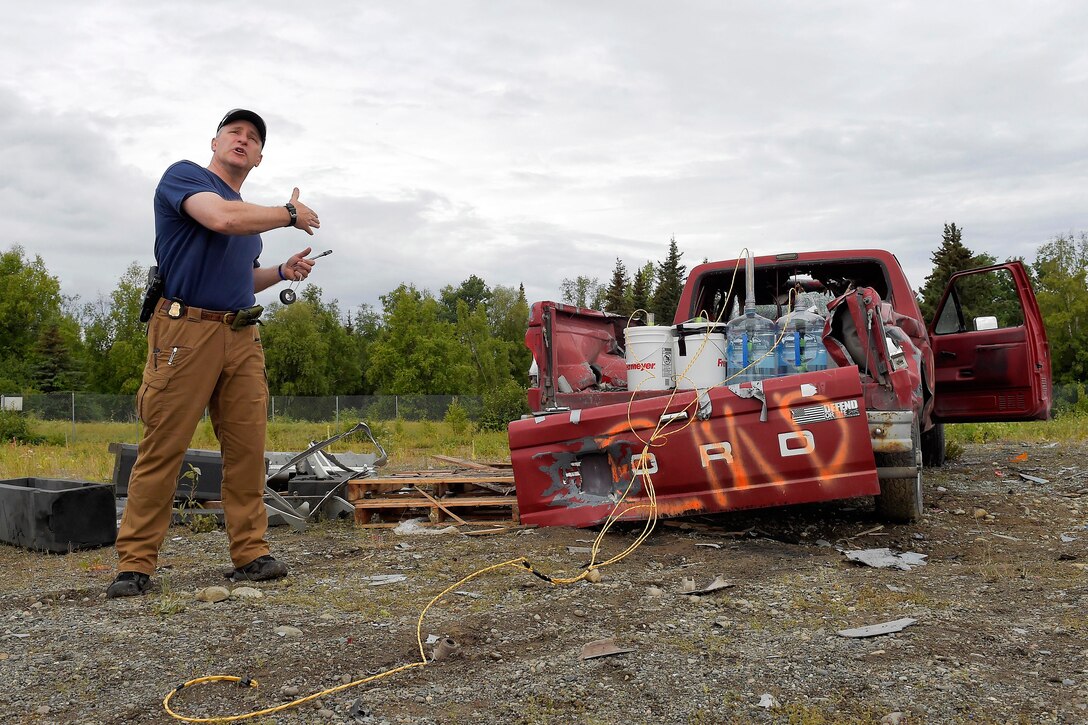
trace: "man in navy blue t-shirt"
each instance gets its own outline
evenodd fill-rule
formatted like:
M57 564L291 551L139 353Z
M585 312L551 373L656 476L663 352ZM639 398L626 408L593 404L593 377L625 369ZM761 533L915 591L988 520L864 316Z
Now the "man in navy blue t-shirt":
M288 225L312 234L321 225L317 213L300 201L297 187L286 205L268 207L244 202L239 192L250 171L261 163L267 128L262 118L250 110L234 109L223 118L212 141L212 159L206 169L186 160L174 164L165 172L155 192L155 256L164 284L163 297L148 325L148 357L137 399L138 414L145 426L128 484L128 496L117 538L118 574L106 593L111 598L143 594L148 588L171 517L177 475L197 425L206 407L221 445L223 467L222 498L233 567L231 579L258 581L286 576L287 566L272 557L266 540L267 516L263 501L265 478L265 440L268 397L263 350L257 325L235 325L238 311L254 306L256 293L280 282L305 280L314 265L309 246L275 267L260 267L261 233Z

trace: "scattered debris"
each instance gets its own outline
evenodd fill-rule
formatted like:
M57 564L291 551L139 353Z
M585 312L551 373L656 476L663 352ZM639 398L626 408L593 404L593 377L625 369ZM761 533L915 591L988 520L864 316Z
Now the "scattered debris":
M768 693L764 693L759 701L758 706L763 708L770 709L776 708L780 706L779 701L772 695Z
M592 547L570 546L566 546L568 554L592 554L593 550Z
M687 582L691 582L691 589L683 592L683 594L694 595L704 595L727 588L731 588L735 585L728 581L721 576L717 576L714 580L701 589L695 589L693 580L689 579L685 579L685 588Z
M695 590L695 583L694 579L690 578L682 578L681 583L680 594L692 594Z
M374 575L361 577L361 580L365 582L370 586L378 586L402 582L407 580L407 576L403 574L384 574L382 575Z
M580 660L586 660L615 655L624 653L634 651L634 648L622 648L617 645L614 637L607 638L590 642L584 645L581 651Z
M853 638L865 638L898 632L908 626L913 624L918 620L908 617L878 624L860 627L851 629L840 630L836 633L842 637Z
M437 643L432 653L432 661L436 662L446 659L457 652L461 647L456 641L449 637L445 637L437 641Z
M361 698L352 703L349 709L348 713L353 719L365 721L373 718L371 711L365 705Z
M288 625L282 625L275 628L274 633L280 637L291 638L298 638L302 637L302 631L295 627Z
M530 533L523 530L535 528L535 525L504 525L492 528L475 530L468 530L460 532L464 535L469 536L481 536L511 532L520 533Z
M857 550L849 551L841 550L848 560L876 568L888 568L892 567L907 571L911 570L915 566L924 566L928 555L915 552L904 552L896 553L887 548L876 548L878 549Z
M722 545L719 543L711 543L696 543L695 546L698 547L702 547L716 549L721 549Z
M894 711L882 717L880 721L881 725L900 725L906 721L906 714L900 711Z
M1028 460L1028 454L1025 452L1011 458L1011 461L1016 462L1023 462Z
M995 537L1018 542L1022 540L1013 536L997 533L991 533Z
M394 533L400 535L437 535L449 533L457 533L458 529L454 526L449 526L441 528L428 527L422 524L423 519L417 518L413 518L400 522L393 530Z
M908 589L904 587L901 587L890 584L885 584L886 588L890 591L900 593L904 593L908 591Z
M1020 478L1026 481L1038 484L1046 484L1050 482L1049 479L1034 476L1021 472L1019 474Z
M510 468L507 464L501 464L495 463L487 464L451 456L435 454L431 454L431 457L439 461L452 464L459 467L490 471L499 471Z
M881 524L871 528L849 537L847 537L847 540L852 540L863 536L870 535L882 530L885 526Z
M453 592L453 593L458 595L476 599L482 598L482 594L477 592L473 592L461 590L457 590Z

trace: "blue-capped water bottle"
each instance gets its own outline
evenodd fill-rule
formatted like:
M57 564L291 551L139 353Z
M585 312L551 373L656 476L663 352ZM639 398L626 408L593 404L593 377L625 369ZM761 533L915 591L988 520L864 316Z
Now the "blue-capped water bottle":
M800 295L793 311L779 318L777 325L781 335L781 341L778 349L780 370L781 375L787 375L828 369L828 355L822 339L825 323L825 319L815 311L815 306L805 307L802 303L805 296Z
M727 368L727 384L738 384L744 382L751 382L775 377L779 374L776 348L777 332L775 324L769 319L756 313L754 305L746 303L744 313L728 322L726 328Z

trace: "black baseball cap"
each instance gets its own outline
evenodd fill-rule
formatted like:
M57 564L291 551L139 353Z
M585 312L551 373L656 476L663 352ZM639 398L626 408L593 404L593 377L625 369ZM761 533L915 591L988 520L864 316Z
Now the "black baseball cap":
M251 111L244 109L233 109L227 113L217 127L216 135L227 124L240 120L248 121L256 127L263 147L266 141L266 125L262 118L257 114Z

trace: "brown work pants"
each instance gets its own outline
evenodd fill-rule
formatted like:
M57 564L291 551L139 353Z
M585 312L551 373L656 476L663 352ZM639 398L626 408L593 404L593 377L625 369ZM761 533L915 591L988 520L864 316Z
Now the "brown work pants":
M227 323L205 318L213 316L196 308L185 308L181 317L172 320L160 306L150 321L148 332L148 356L137 400L137 413L145 426L129 481L128 496L117 538L118 570L153 574L160 547L168 530L180 468L199 421L207 407L220 445L223 465L222 498L232 562L238 568L270 552L266 541L267 515L263 500L268 393L262 344L256 324L233 331Z

